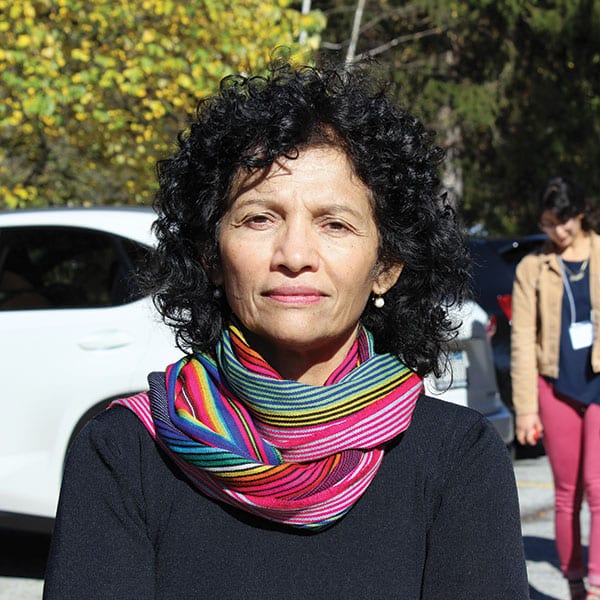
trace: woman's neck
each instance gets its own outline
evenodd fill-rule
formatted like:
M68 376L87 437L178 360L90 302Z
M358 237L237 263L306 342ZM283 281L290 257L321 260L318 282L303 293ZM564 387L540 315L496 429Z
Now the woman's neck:
M250 334L247 336L251 346L255 348L268 363L285 379L292 380L311 385L323 385L331 373L341 364L348 354L356 337L356 330L342 341L338 340L332 344L324 344L318 348L292 348L288 345L274 345Z
M591 247L591 237L588 232L582 231L573 241L573 242L559 253L562 259L568 261L577 262L582 261L590 257Z

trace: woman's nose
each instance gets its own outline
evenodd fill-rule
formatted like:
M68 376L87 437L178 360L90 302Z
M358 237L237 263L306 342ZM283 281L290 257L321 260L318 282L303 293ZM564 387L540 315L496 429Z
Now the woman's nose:
M318 240L315 239L315 233L310 226L299 223L289 223L280 230L274 251L273 258L274 268L283 268L292 272L297 273L306 270L317 270L319 263Z

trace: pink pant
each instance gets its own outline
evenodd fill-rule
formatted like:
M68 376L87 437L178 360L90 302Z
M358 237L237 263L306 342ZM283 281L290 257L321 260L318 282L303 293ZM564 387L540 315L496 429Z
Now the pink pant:
M544 446L552 468L555 487L555 537L562 573L569 579L576 579L585 575L580 532L580 512L584 491L591 513L588 571L590 585L600 586L600 405L593 404L588 407L562 395L554 393L553 386L540 376L539 383L540 417L544 427Z

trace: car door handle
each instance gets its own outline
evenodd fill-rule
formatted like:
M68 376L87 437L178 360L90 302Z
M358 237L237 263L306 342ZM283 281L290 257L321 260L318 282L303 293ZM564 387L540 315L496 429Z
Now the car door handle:
M118 330L109 330L105 331L100 331L86 336L78 341L78 345L85 350L105 350L114 349L126 346L130 344L134 341L134 336L127 332Z

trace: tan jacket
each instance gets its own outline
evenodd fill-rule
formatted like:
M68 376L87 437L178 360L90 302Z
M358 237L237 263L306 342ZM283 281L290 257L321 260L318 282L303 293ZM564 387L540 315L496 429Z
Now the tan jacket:
M548 244L540 252L526 255L517 267L512 296L511 369L513 400L516 414L538 413L538 397L537 378L539 374L553 378L558 377L559 350L563 289L563 281L557 257ZM600 236L592 232L590 264L590 285L594 339L592 351L592 370L600 373Z

